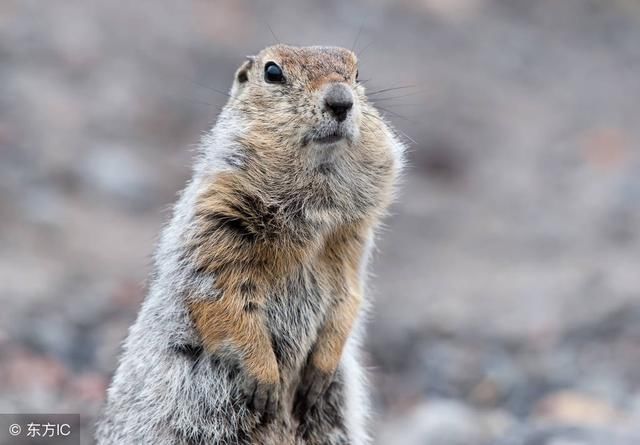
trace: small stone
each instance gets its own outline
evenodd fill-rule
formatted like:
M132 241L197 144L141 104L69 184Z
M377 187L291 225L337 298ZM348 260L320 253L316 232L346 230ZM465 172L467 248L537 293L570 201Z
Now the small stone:
M73 393L83 400L99 402L103 401L106 393L107 383L106 378L102 375L98 373L85 373L71 378L70 381L70 387Z
M68 374L67 370L62 363L54 359L37 355L24 351L20 351L7 361L7 365L4 371L6 376L6 382L11 389L17 391L36 391L42 389L48 391L55 391L62 386L66 379Z
M575 425L603 426L621 419L623 415L605 401L588 395L570 391L561 391L551 394L545 397L537 403L534 409L534 416L540 419L556 423Z
M472 388L470 396L471 400L475 403L484 406L493 406L497 405L499 396L499 389L497 385L494 381L488 379L484 379Z
M404 445L465 445L483 442L491 438L491 432L482 416L477 412L457 400L441 399L424 402L416 406L407 414L385 426L379 437L379 445L394 445L400 443Z

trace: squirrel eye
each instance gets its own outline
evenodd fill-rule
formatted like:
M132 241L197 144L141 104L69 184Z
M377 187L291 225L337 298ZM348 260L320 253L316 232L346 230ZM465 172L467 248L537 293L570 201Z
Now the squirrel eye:
M359 80L359 70L357 70L356 72L355 79L357 83Z
M265 81L269 83L284 83L285 79L282 70L278 65L273 62L268 62L265 66Z

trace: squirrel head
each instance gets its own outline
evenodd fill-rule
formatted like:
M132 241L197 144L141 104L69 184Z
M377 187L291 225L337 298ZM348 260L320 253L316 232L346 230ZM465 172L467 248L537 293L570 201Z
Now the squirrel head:
M259 134L276 151L278 146L283 148L298 147L298 153L284 153L285 156L306 156L307 161L319 163L327 161L339 151L357 144L362 132L375 125L362 121L380 119L378 114L367 101L364 88L358 81L358 64L356 55L351 51L337 47L295 47L283 45L276 45L263 50L255 56L249 57L236 72L228 106L238 112L254 134Z

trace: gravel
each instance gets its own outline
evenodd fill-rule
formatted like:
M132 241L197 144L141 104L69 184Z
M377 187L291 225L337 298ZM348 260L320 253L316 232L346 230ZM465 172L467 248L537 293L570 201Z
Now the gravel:
M53 3L11 0L0 3L0 305L0 411L80 411L87 441L114 368L120 345L143 297L152 249L171 202L188 178L193 146L225 102L231 76L245 56L273 42L269 25L280 40L292 43L354 45L361 54L360 74L370 90L415 85L376 96L386 115L408 139L409 164L396 205L380 238L370 290L373 306L366 347L372 376L376 414L373 433L377 444L482 445L623 445L640 443L640 236L640 126L640 8L635 0L504 1L500 0L408 0L400 2L282 2L269 6L249 1L204 2L71 0Z

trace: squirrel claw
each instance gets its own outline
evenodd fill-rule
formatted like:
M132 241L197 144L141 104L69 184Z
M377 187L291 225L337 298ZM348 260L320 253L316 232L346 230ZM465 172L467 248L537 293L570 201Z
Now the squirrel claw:
M333 373L324 372L309 364L304 372L302 379L297 390L294 405L294 412L299 419L303 419L307 413L318 401L329 387L332 381Z
M279 403L279 393L277 384L269 383L263 383L255 380L247 384L243 389L246 403L248 408L259 416L262 423L268 423L275 417Z

